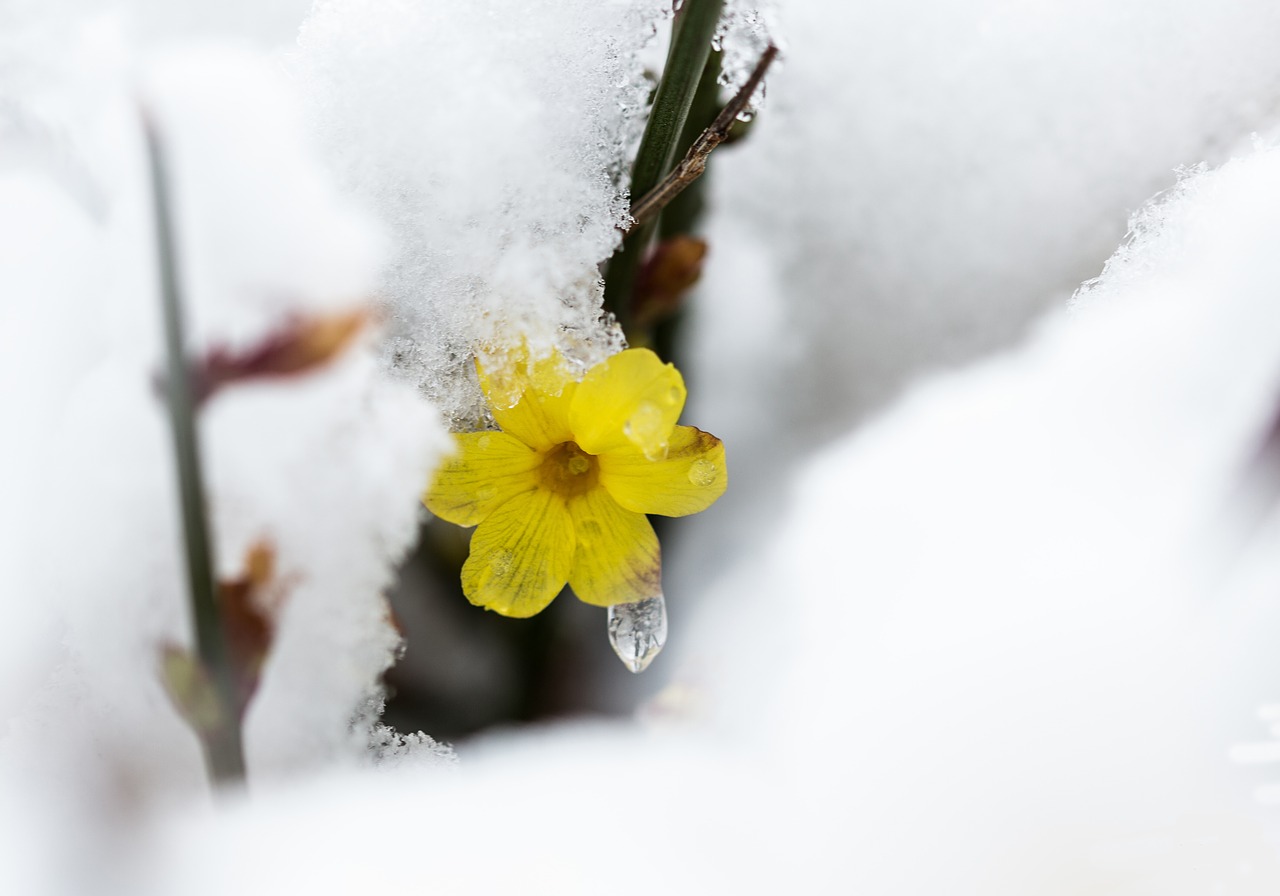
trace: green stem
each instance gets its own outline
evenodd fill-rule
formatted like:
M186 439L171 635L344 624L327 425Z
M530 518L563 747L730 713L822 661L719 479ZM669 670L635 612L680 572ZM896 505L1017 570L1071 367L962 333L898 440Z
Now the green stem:
M710 55L698 85L695 97L680 140L680 146L689 147L715 119L720 109L720 86L718 81L722 63L722 51L716 50ZM663 211L658 222L658 237L660 241L695 232L702 216L706 203L705 197L709 179L709 172L684 189ZM658 323L651 334L651 348L664 360L679 364L677 344L686 313L683 306Z
M687 150L714 121L721 108L719 79L723 54L721 50L711 52L697 87L694 100L678 144ZM705 175L686 187L663 211L658 228L659 241L678 235L692 234L695 230L705 205L705 195L709 175Z
M188 583L198 658L210 677L220 704L218 728L201 736L206 764L215 783L242 781L245 774L240 714L228 646L217 602L212 549L206 511L194 406L185 346L181 297L167 172L161 144L151 123L144 120L151 183L167 363L167 399L178 475Z
M724 0L685 0L673 23L671 45L633 168L631 186L631 197L644 196L671 170L682 147L679 143L701 78L707 66L713 36L723 9ZM640 264L656 229L656 221L634 229L625 239L621 249L610 262L606 276L604 307L615 315L627 336L631 336L631 300Z

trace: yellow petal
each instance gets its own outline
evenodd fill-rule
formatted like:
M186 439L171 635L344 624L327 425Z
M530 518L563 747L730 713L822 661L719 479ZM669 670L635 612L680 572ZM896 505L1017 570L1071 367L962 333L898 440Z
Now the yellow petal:
M477 528L472 537L469 556L462 569L461 577L464 593L472 603L511 617L529 617L543 610L566 584L574 557L574 527L564 501L546 490L535 489L512 497L493 511Z
M514 436L496 432L455 434L459 451L439 469L423 497L423 502L434 515L458 525L473 526L482 521L495 508L516 494L528 490L537 484L536 471L542 460L540 455Z
M573 519L577 546L568 583L581 601L599 606L638 601L661 594L661 568L659 544L654 530L645 516L622 508L603 489L595 488L569 502L569 511Z
M686 392L682 377L673 365L665 364L649 349L629 349L613 356L592 368L579 385L570 407L569 420L575 441L588 453L597 454L629 446L637 448L647 457L654 459L664 456L670 434L684 406Z
M569 410L577 385L562 357L554 354L530 363L522 346L508 366L500 370L489 370L476 361L480 384L488 400L495 420L503 431L515 436L531 447L544 450L572 439L569 423Z
M724 444L713 435L689 426L676 426L671 435L666 459L650 461L637 449L625 449L598 456L600 482L621 506L632 511L676 517L699 512L707 508L724 493L727 485Z

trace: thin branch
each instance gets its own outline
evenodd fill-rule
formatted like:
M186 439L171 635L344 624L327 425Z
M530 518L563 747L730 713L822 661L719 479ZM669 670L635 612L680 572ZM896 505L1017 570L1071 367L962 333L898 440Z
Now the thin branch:
M195 408L185 348L180 280L169 183L162 143L153 124L145 113L142 117L148 156L167 360L167 398L179 484L188 587L200 665L210 677L218 702L217 723L208 730L198 730L211 778L218 783L240 782L245 776L241 722L228 644L219 609L196 426Z
M726 139L735 120L746 108L768 69L778 54L778 47L770 45L764 53L747 81L711 124L692 145L685 156L663 180L631 206L630 213L634 220L631 229L644 225L662 211L671 201L705 172L709 155Z

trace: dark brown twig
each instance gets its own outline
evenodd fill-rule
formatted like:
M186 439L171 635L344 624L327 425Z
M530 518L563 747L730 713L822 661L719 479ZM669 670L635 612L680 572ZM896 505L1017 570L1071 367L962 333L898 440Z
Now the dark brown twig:
M735 120L746 108L769 67L778 54L778 47L770 45L759 60L748 80L689 149L685 156L667 176L631 206L632 229L652 219L678 195L704 173L709 155L726 139Z

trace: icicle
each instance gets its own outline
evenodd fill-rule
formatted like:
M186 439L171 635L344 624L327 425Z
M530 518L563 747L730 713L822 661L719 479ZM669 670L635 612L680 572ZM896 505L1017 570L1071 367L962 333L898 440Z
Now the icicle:
M615 605L608 608L608 635L614 651L628 668L635 673L643 671L664 647L667 634L667 621L664 596L660 594L655 597L636 602Z

